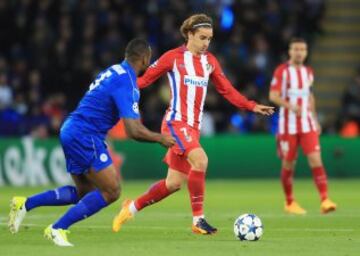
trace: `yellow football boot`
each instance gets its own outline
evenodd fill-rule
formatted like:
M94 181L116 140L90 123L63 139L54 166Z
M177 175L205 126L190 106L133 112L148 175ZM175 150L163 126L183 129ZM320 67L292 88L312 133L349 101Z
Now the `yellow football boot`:
M335 211L337 207L337 204L333 202L329 199L325 199L325 200L321 202L320 209L321 213L326 214L330 212Z
M288 205L289 204L285 204L285 208L284 206L285 213L286 212L291 214L302 215L306 214L306 210L301 207L296 201L293 201L292 203Z
M23 220L24 219L27 212L25 207L25 203L27 199L26 197L22 197L16 196L17 197L13 197L10 203L10 208L9 219L8 223L9 231L13 234L17 233Z
M49 240L53 241L55 245L62 247L72 247L73 245L68 241L67 234L71 232L70 231L62 229L54 229L51 224L44 230L44 237Z
M113 232L119 232L123 224L134 217L132 213L130 212L129 207L132 201L132 200L127 199L123 201L121 211L117 214L113 220L112 227Z

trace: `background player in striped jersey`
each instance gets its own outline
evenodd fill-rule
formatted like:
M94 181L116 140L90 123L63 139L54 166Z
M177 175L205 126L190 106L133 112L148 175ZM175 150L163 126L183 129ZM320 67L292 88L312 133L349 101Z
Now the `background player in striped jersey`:
M185 40L185 44L180 47L171 50L162 55L154 64L149 67L143 76L138 79L139 88L147 87L164 74L167 73L171 90L171 100L163 121L162 128L162 134L170 134L176 138L177 144L168 151L164 159L165 163L169 166L167 177L153 184L147 192L133 201L128 200L124 201L122 210L115 218L113 224L113 231L119 231L123 223L132 217L138 211L145 207L161 200L181 188L182 184L187 181L193 216L192 232L202 234L210 234L215 233L217 229L208 224L204 217L203 206L205 187L205 176L208 163L207 156L199 141L202 115L209 79L213 82L217 91L231 103L237 107L265 115L272 115L273 107L258 105L255 101L250 101L236 90L225 76L216 58L207 51L213 36L213 24L211 18L203 14L198 14L190 17L183 22L180 31Z
M314 77L313 71L310 66L303 65L307 55L307 45L304 39L298 38L293 38L289 45L289 60L276 68L271 84L269 99L280 107L279 115L277 139L277 146L278 153L282 161L281 180L284 191L286 196L285 211L294 214L304 214L307 212L295 201L292 190L294 170L297 157L297 150L300 145L307 158L313 174L314 181L320 194L321 202L321 213L327 213L336 210L336 204L328 198L327 177L322 161L319 140L319 136L321 132L321 128L317 119L315 107L315 99L311 89L313 85Z

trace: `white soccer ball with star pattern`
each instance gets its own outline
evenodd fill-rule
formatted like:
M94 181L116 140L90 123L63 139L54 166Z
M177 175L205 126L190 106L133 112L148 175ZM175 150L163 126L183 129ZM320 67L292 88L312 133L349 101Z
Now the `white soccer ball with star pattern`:
M263 226L262 222L260 218L254 214L243 214L236 219L234 225L234 231L236 238L237 238L242 241L255 241L259 240L263 233Z

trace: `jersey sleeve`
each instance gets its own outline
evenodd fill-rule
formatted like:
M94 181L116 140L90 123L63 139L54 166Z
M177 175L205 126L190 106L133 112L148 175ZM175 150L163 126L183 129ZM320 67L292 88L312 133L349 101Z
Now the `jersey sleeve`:
M231 84L223 72L221 67L219 63L215 57L212 57L213 69L212 74L211 72L210 78L214 84L217 91L226 99L232 104L237 107L249 110L253 110L256 105L256 103L257 102L248 100L245 96L238 92Z
M117 85L113 87L117 88L111 92L111 96L114 101L119 113L119 118L125 118L138 119L140 118L139 109L139 102L140 94L138 89L133 87L135 86L130 81L125 75L123 79L117 79Z
M173 54L169 51L164 54L157 60L151 65L150 65L142 76L137 79L137 83L139 88L142 89L147 87L153 83L155 81L161 76L168 71L171 70L173 61Z
M276 91L281 92L281 88L282 80L283 79L282 76L283 69L280 67L279 67L275 69L271 82L270 86L270 90L272 91Z

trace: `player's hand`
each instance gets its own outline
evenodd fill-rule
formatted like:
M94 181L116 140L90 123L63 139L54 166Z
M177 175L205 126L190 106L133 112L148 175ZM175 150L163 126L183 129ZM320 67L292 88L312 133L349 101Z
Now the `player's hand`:
M320 136L322 132L322 128L319 122L317 120L316 122L316 126L317 132Z
M160 135L162 136L160 140L160 144L167 148L172 147L174 144L175 146L176 141L174 137L166 135Z
M297 116L301 116L301 109L296 105L291 105L290 107L290 111L294 112L296 115Z
M254 108L253 111L253 112L268 116L272 115L274 112L274 107L262 105L257 104Z

